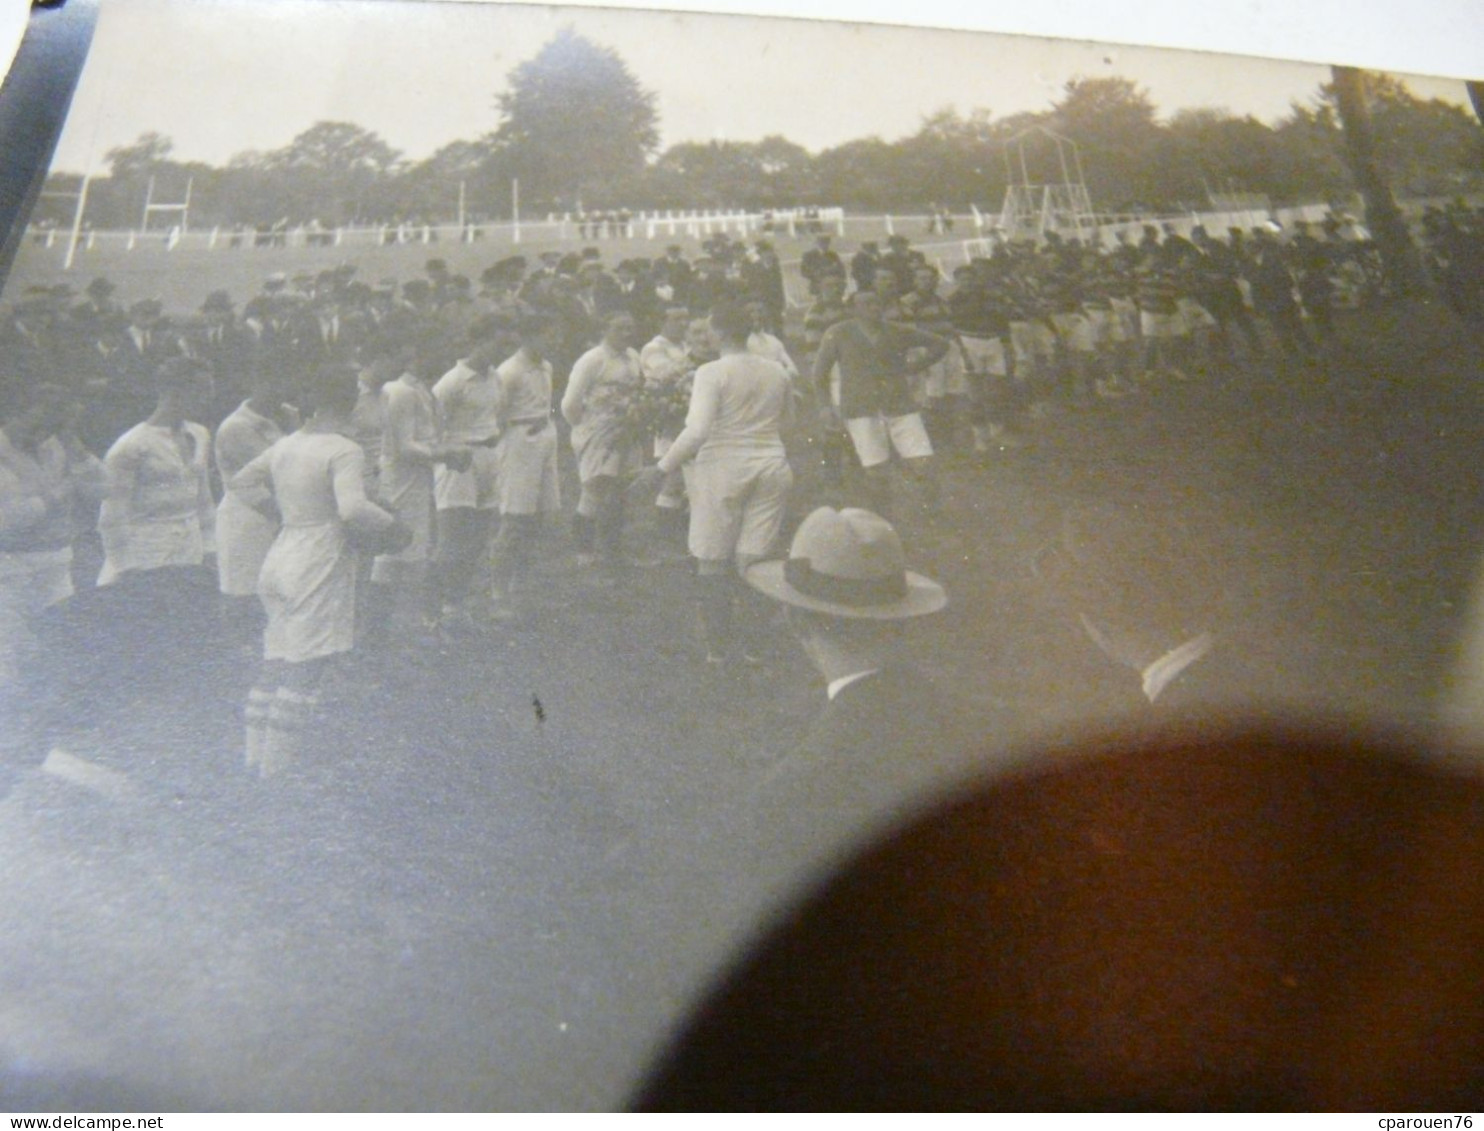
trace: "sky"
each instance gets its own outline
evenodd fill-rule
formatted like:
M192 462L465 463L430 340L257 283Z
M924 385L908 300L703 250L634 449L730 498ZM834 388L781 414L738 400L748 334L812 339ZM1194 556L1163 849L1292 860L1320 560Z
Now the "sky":
M657 93L663 147L682 140L755 140L778 133L815 151L854 138L876 135L891 139L914 133L925 116L944 106L988 108L996 117L1048 108L1071 76L1123 75L1142 85L1165 116L1183 107L1214 106L1272 121L1286 112L1292 100L1307 101L1328 73L1324 67L1248 58L947 31L801 20L599 9L397 2L393 0L110 0L104 5L91 53L52 167L65 170L102 169L105 151L152 129L173 138L175 159L221 164L240 151L278 149L319 119L351 121L375 131L410 159L423 158L450 141L477 137L499 124L494 101L512 67L532 56L564 25L620 53L641 84ZM1430 78L1410 84L1422 96L1466 101L1462 82Z

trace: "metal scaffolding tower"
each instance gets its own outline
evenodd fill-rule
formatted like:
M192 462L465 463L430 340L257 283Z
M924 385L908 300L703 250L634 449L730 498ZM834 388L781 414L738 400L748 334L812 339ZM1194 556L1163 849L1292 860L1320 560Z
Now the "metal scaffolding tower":
M1098 224L1084 178L1078 148L1073 141L1041 126L1035 126L1016 135L1007 142L1004 151L1007 174L1007 191L999 222L999 232L1008 240L1043 240L1047 232L1095 243L1098 233ZM1033 178L1027 152L1031 144L1040 149L1039 164L1045 167L1047 155L1054 156L1051 171L1060 175L1060 182L1045 177Z

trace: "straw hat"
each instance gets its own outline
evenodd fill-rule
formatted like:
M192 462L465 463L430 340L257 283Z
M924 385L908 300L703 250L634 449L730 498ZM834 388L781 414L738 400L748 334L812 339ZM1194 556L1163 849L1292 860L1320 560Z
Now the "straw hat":
M872 512L849 507L838 511L824 506L807 516L795 534L787 560L758 563L747 571L746 580L754 588L768 596L795 607L839 617L888 620L908 618L939 611L948 603L945 590L934 581L906 569L901 539L889 522Z

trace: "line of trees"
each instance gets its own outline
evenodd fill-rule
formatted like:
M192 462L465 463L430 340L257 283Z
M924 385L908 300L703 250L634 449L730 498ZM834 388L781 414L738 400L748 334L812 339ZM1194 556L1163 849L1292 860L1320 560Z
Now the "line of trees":
M507 90L496 99L497 127L479 138L452 142L423 160L409 161L374 132L348 122L319 121L276 151L238 153L223 167L173 160L171 139L152 132L105 154L110 173L91 187L89 217L100 228L138 225L147 184L154 178L156 200L178 201L191 181L193 226L317 221L327 226L395 220L447 220L454 215L462 182L469 213L500 218L511 214L511 182L518 178L523 209L530 213L609 208L784 207L816 202L866 210L908 212L936 204L961 210L971 203L997 210L1011 176L1043 183L1063 180L1049 144L1015 149L1010 141L1036 125L1076 141L1091 197L1101 211L1176 210L1204 207L1214 194L1255 193L1277 202L1346 197L1361 187L1346 149L1341 111L1359 99L1368 116L1368 158L1397 195L1448 196L1484 190L1484 129L1465 109L1443 101L1417 99L1400 80L1372 73L1341 74L1273 125L1215 108L1182 109L1163 120L1145 90L1124 77L1072 78L1047 110L996 118L987 110L940 109L902 139L861 138L815 153L778 135L758 141L684 141L661 151L655 95L641 86L618 54L567 29L511 73ZM41 212L62 223L69 216L67 201L53 198ZM78 176L57 172L50 188L72 188Z

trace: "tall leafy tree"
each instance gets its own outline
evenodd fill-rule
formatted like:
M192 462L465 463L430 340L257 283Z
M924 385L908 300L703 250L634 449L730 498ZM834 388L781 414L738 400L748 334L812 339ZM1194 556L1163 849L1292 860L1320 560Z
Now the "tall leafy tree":
M509 208L509 184L504 172L503 154L491 133L472 141L458 140L447 144L425 159L409 166L398 179L395 194L399 210L407 215L448 216L456 206L460 184L464 185L467 214L487 217L504 214Z
M894 144L900 159L899 183L904 202L921 209L935 203L963 208L970 202L998 201L1003 195L1003 164L1000 144L989 110L977 107L965 118L952 107L943 107L925 117L917 133Z
M174 143L169 137L154 131L141 134L132 144L111 148L105 152L104 159L109 167L110 176L118 181L145 178L167 163L174 148Z
M320 121L295 137L286 147L266 155L263 163L274 176L285 214L301 219L316 218L328 223L365 219L385 211L390 181L401 155L374 132L347 122Z
M814 160L806 149L776 134L755 142L716 140L708 142L684 142L668 148L651 169L645 187L659 206L738 206L762 209L796 205L813 199L815 193Z
M900 165L898 147L877 136L849 141L821 152L815 160L821 197L833 203L873 210L888 210L901 207L904 197L899 183Z
M501 121L495 136L505 153L512 174L519 178L523 197L532 201L573 203L586 192L601 191L602 185L638 175L659 144L656 95L642 87L615 50L594 43L569 28L562 30L531 59L518 65L509 76L509 88L497 97Z
M1238 118L1219 108L1197 108L1178 111L1163 130L1156 160L1162 171L1162 195L1193 208L1220 194L1257 193L1272 196L1276 191L1273 160L1275 145L1272 129L1251 117Z
M1048 126L1078 144L1089 193L1098 206L1117 206L1136 200L1155 204L1163 194L1158 170L1152 158L1160 133L1156 109L1147 92L1130 79L1114 76L1095 78L1074 78L1065 84L1062 98L1055 104ZM1060 169L1048 168L1047 179L1060 180Z
M374 132L348 122L320 121L296 136L287 147L274 153L275 161L283 166L310 173L321 172L336 175L351 175L359 173L382 174L390 170L398 161L400 153L391 147Z
M1484 181L1484 132L1465 108L1437 99L1420 99L1414 95L1402 80L1379 72L1359 72L1360 91L1369 115L1378 166L1395 190L1405 195L1441 195L1474 189ZM1321 88L1321 98L1338 106L1338 91L1332 83Z
M1365 202L1367 223L1373 234L1386 271L1400 291L1416 293L1424 288L1425 280L1415 249L1390 187L1379 166L1376 142L1367 95L1364 73L1356 68L1335 65L1331 68L1333 96L1343 127L1347 157L1357 186Z
M1321 98L1310 104L1291 103L1290 112L1275 126L1270 191L1276 203L1289 203L1321 196L1333 197L1353 193L1354 185L1344 153L1344 145L1339 118L1333 105Z

